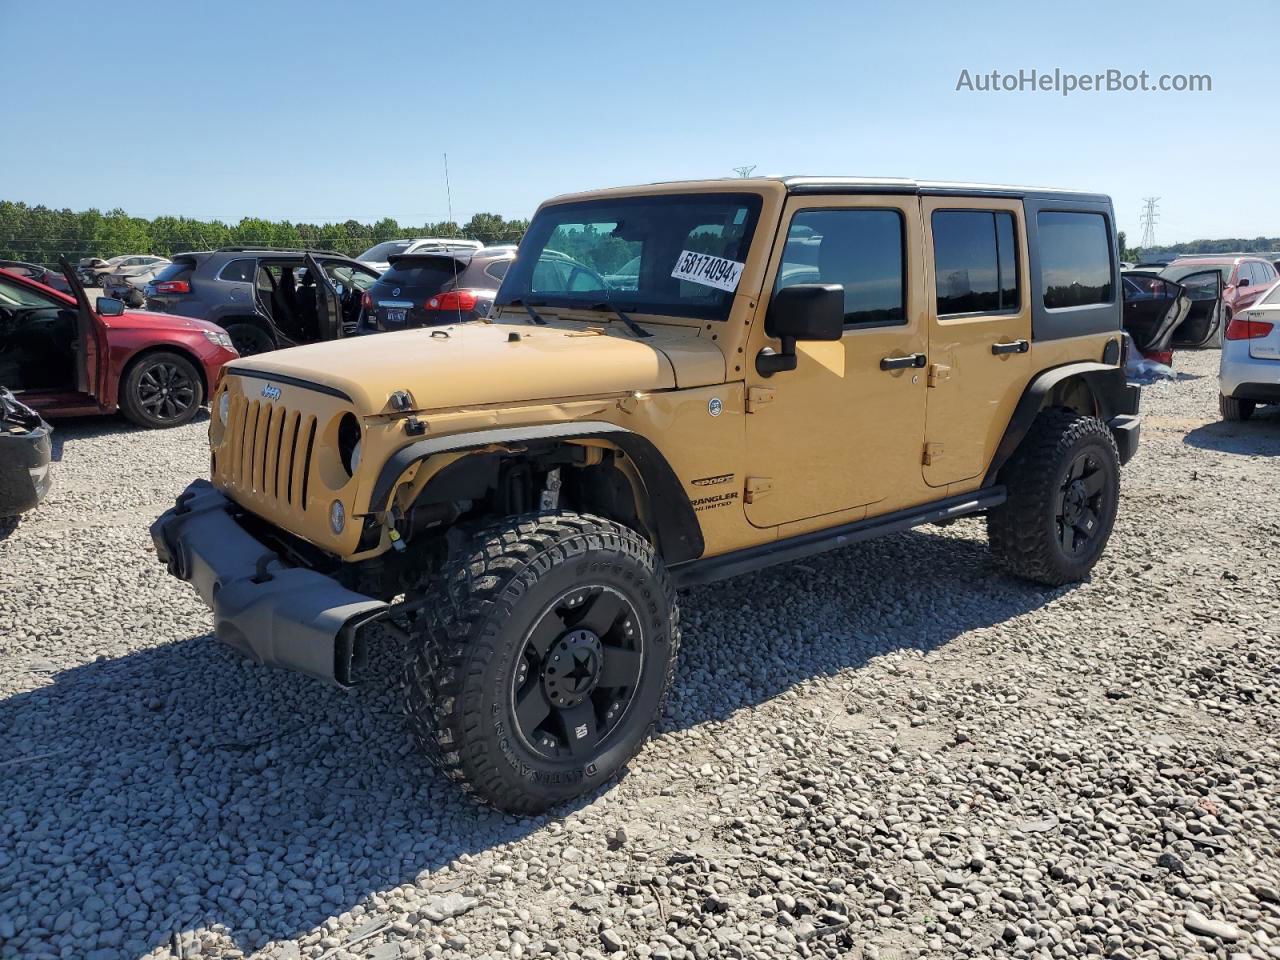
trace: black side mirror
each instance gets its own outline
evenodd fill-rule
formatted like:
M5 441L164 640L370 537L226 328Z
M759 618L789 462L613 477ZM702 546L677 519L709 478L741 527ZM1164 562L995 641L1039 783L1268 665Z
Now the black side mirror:
M766 315L765 328L767 335L781 339L781 351L776 353L766 348L756 358L757 371L763 376L796 369L795 345L797 341L832 341L841 339L845 319L843 286L838 284L799 284L781 289L773 296Z
M96 311L100 316L107 317L115 317L123 315L125 311L125 303L120 299L109 297L98 297L96 303Z
M1237 282L1237 287L1244 287L1250 285L1250 279L1246 277L1240 277Z

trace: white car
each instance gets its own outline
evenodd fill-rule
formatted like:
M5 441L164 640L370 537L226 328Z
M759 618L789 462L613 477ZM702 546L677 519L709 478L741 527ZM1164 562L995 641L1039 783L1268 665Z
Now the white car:
M1280 282L1276 282L1251 305L1231 318L1224 335L1220 364L1220 409L1223 420L1236 421L1248 419L1259 404L1280 404Z
M356 259L382 274L388 269L390 257L407 254L449 253L456 252L473 253L485 247L480 241L452 238L411 238L381 242L360 254Z

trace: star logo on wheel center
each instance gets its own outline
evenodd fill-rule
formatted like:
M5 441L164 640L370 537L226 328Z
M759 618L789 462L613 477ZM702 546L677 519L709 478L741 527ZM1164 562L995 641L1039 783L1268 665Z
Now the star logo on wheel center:
M573 651L573 665L566 675L573 685L573 689L575 693L582 691L593 679L595 672L595 656L592 651L583 649Z

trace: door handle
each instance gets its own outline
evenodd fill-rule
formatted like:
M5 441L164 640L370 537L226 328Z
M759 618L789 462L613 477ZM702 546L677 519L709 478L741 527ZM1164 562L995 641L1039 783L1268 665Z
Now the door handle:
M927 363L927 356L922 353L915 353L907 356L882 358L879 365L881 370L891 370L907 368L924 368Z
M1029 351L1029 341L1020 339L1015 341L1004 343L996 343L992 344L991 351L993 355L999 355L1021 353L1025 353Z

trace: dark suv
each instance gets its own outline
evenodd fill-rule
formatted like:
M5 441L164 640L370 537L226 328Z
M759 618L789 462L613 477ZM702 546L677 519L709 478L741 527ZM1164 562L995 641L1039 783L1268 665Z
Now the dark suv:
M241 356L354 334L362 322L363 293L377 280L379 274L362 263L336 253L225 247L219 250L176 254L172 262L145 287L146 309L211 321L226 329Z

